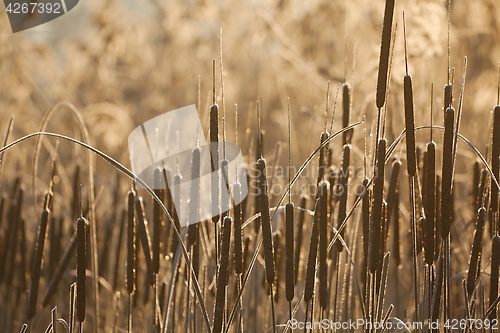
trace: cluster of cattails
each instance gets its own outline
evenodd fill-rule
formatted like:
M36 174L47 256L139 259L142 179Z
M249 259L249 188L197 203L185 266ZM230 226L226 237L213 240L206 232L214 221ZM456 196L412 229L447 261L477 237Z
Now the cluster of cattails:
M257 101L258 129L251 132L253 149L246 157L257 166L247 179L238 179L231 185L228 180L234 178L219 136L226 140L225 127L219 132L220 119L225 120L223 95L221 107L217 104L214 59L212 99L208 108L211 170L210 190L204 193L200 185L203 147L196 146L191 152L191 170L169 170L163 166L154 168L154 192L140 188L141 181L135 178L128 193L121 193L119 177L112 193L111 213L93 217L83 209L80 187L84 179L84 168L76 163L70 187L72 192L67 203L52 181L44 197L32 244L27 236L26 189L18 177L0 199L0 294L14 304L10 309L18 309L22 298L27 306L21 332L29 331L43 307L52 306L50 328L55 333L64 321L71 332L112 326L114 331L194 332L204 330L216 333L255 330L261 325L276 332L283 320L298 318L310 323L326 317L341 321L363 316L378 321L405 315L419 321L449 319L462 305L464 318L497 319L499 296L500 238L499 234L500 130L500 105L493 107L491 135L486 158L475 151L480 158L473 165L471 217L468 222L456 218L458 200L453 196L462 189L456 186L455 171L463 93L455 110L452 79L444 87L441 121L443 126L434 126L431 106L431 126L416 126L414 83L422 78L410 76L404 35L406 69L402 83L404 122L401 136L392 142L385 130L387 112L398 112L387 107L394 42L394 0L386 0L382 32L376 92L376 132L370 153L365 142L362 179L350 171L360 162L354 128L362 123L351 123L353 85L342 85L342 118L340 132L333 132L334 116L328 128L329 90L328 86L324 127L314 152L303 167L317 167L318 175L309 181L315 185L315 192L291 195L297 187L299 175L277 180L268 171L279 163L279 148L273 160L265 155L262 103ZM186 173L190 173L189 204L185 213L190 225L181 227L177 210L184 199L179 191L170 190L181 184ZM97 253L102 299L92 299L91 266L92 253ZM291 170L293 116L288 102L288 166ZM68 289L70 293L70 305L67 315L54 306ZM213 217L199 223L204 197L209 197ZM285 183L286 193L281 198L268 192L276 180ZM100 227L98 248L94 249L88 235L90 225ZM99 318L89 317L91 307L114 302ZM466 251L467 265L458 270L452 256ZM432 134L425 146L417 141L419 130ZM258 186L249 190L251 198L243 198L244 180ZM62 205L68 205L68 219L60 212ZM108 302L102 295L108 291L113 295ZM456 279L463 279L461 287L454 284ZM353 195L351 188L363 189ZM230 192L229 201L221 193Z

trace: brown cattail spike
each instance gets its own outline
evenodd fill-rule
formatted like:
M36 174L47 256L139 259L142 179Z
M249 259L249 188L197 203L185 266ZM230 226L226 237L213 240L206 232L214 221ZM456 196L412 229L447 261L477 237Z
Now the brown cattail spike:
M389 62L389 57L391 40L394 6L395 0L386 0L382 33L378 73L377 89L376 96L376 105L379 109L384 106L385 100L387 81Z
M445 115L445 126L443 145L442 181L441 194L441 215L440 219L441 225L441 238L445 240L450 231L452 216L452 175L451 171L453 167L453 136L454 114L455 112L453 108L447 108Z
M86 230L86 220L81 216L77 221L77 271L76 275L77 289L76 314L79 321L82 322L85 320L86 302L86 253L87 249Z
M319 162L318 181L317 179L318 184L323 180L326 170L326 159L328 151L328 144L326 144L321 148L319 156ZM322 132L320 139L320 144L322 144L327 140L329 136L329 132Z
M321 208L320 205L320 199L316 199L315 212L313 225L311 234L307 265L306 269L306 273L304 295L304 300L308 303L312 299L314 291L315 277L316 268L317 250L318 246L319 222Z
M500 235L494 235L492 243L491 267L490 284L490 292L489 303L491 307L498 297L498 293L499 289L498 287L499 281L500 254ZM497 311L497 306L495 306L489 317L490 321L496 319Z
M467 276L467 294L471 300L474 291L476 282L479 276L482 247L482 243L483 235L484 225L486 214L486 209L482 206L477 213L477 220L473 243L470 256L468 273Z
M424 209L426 218L425 235L425 241L424 245L425 251L425 260L428 265L433 264L436 255L434 246L435 228L435 176L436 178L435 169L435 156L436 146L434 142L429 142L427 145L427 155L425 175L424 176L426 184Z
M303 227L305 218L305 214L306 204L307 200L305 196L302 196L300 202L300 210L298 222L297 235L297 239L296 237L297 242L295 245L294 258L295 262L294 267L295 267L294 282L296 284L298 279L298 275L300 259L300 252L302 245L303 231Z
M328 203L329 185L328 181L322 181L320 185L319 210L320 208L319 225L319 280L320 306L324 309L326 309L328 302L327 280L328 278L327 254L328 238L327 226L328 220Z
M217 104L213 104L210 108L210 139L211 167L212 171L211 178L211 186L212 210L213 214L212 221L216 224L219 220L219 214L220 210L219 203L220 186L219 173L213 171L219 170L219 149L218 118L219 108Z
M136 226L137 230L137 236L142 246L143 252L146 262L147 269L147 273L150 285L154 285L155 280L152 263L150 247L150 242L151 244L148 228L147 229L148 222L145 215L145 211L143 198L139 197L136 201L135 204L137 216L137 222Z
M234 207L234 262L235 272L238 276L243 273L243 260L242 237L242 210L241 212L242 207L241 202ZM241 184L238 182L233 185L233 190L232 194L235 202L240 202L241 194Z
M220 265L219 266L217 286L213 326L213 332L218 333L222 332L224 316L224 310L226 299L226 287L228 283L229 267L229 255L230 239L232 219L228 216L226 216L223 221L222 233Z
M343 110L342 127L345 128L349 125L350 117L350 98L349 87L346 83L343 87ZM352 135L352 131L351 130L349 131L343 132L342 136L343 138L343 145L350 143L350 140Z
M274 281L274 263L273 244L271 226L271 221L269 211L269 204L266 174L266 161L262 158L257 161L257 162L259 193L259 210L261 214L261 220L263 240L266 275L266 280L269 285L272 285Z
M407 163L407 171L410 176L415 176L417 163L416 159L415 138L415 126L414 115L413 96L412 79L410 75L406 74L404 77L403 87L404 85L404 103L405 115L406 137Z
M36 307L39 283L41 271L41 266L43 254L43 250L45 241L48 221L50 217L50 211L45 204L42 213L40 223L38 228L33 259L32 263L31 272L31 283L29 297L28 308L28 312L27 314L28 320L32 319L36 311ZM49 192L45 192L45 201L48 201Z
M498 104L494 109L492 141L492 150L491 154L492 160L491 164L492 168L493 174L497 181L499 180L500 168L500 107ZM499 189L493 181L491 187L491 210L494 212L498 212Z
M382 222L383 196L384 177L385 167L386 138L381 138L378 143L377 156L373 194L373 204L370 227L370 248L371 248L369 260L369 269L371 273L374 273L379 267L381 263L380 253L381 235Z
M161 220L162 216L161 209L160 205L153 199L153 226L152 249L152 258L153 270L155 274L158 274L160 265L160 249L161 227ZM154 169L155 194L160 198L162 198L164 192L160 189L161 187L161 181L163 173L159 168Z

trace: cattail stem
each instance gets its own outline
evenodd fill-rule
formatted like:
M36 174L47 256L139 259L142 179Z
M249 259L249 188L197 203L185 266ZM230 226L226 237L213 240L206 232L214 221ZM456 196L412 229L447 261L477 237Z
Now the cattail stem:
M294 255L294 205L291 201L285 205L285 270L286 278L285 282L286 286L286 298L288 302L292 301L294 297L295 276Z

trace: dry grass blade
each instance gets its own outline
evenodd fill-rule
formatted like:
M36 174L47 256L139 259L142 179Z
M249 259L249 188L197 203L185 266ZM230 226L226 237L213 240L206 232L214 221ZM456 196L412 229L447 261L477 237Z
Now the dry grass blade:
M339 200L338 214L338 218L337 222L338 224L337 229L340 230L340 226L346 218L347 204L348 195L350 158L351 148L350 144L343 147L343 157L342 168L340 173L339 186L337 187L341 193ZM336 246L338 252L342 251L343 247L340 241L337 241ZM344 238L344 229L340 233L341 237Z
M291 201L285 205L285 274L286 278L285 282L286 294L286 298L288 302L292 301L294 297L295 275L294 244L294 205Z
M153 201L153 224L152 247L152 264L154 273L158 275L160 264L160 249L161 227L161 209L158 203ZM155 194L161 199L163 195L163 191L159 189L161 184L161 180L162 172L158 167L154 171L155 189L156 187Z
M58 265L49 283L45 293L42 300L42 305L43 307L47 306L52 296L57 289L57 287L62 278L64 272L68 266L70 261L72 258L77 245L77 231L76 229L66 248L61 259L60 260Z
M127 275L126 273L127 289L130 296L135 290L136 270L135 243L135 239L136 235L135 230L135 197L136 193L132 190L129 190L127 198Z
M383 199L384 176L385 168L386 138L381 138L378 143L377 156L373 194L373 201L370 228L370 245L369 268L370 272L373 273L379 268L382 262L380 255L381 251L380 250L381 238Z

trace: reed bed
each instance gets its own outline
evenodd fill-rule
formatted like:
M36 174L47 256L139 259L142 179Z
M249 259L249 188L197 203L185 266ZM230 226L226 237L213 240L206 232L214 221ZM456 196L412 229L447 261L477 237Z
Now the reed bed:
M113 1L90 1L92 23L99 27L95 42L68 43L68 55L75 58L61 77L46 46L35 46L23 35L16 39L5 34L0 52L5 62L18 69L16 73L0 64L5 79L0 94L3 99L0 160L0 330L7 332L286 332L396 332L395 323L406 323L410 332L454 332L455 319L462 332L491 332L498 324L500 245L499 225L500 125L500 86L495 57L499 50L497 14L500 4L482 0L473 5L457 2L409 2L357 0L351 3L338 1L313 4L282 1L250 10L243 4L157 4L161 14L132 29L111 14L125 9ZM153 169L154 189L131 171L126 139L131 130L165 111L190 104L195 99L202 128L191 153L189 169L180 163L172 169L159 162ZM244 165L234 168L223 144L233 138L241 149ZM208 203L214 214L195 224L181 225L180 212L194 221L202 218L200 205ZM344 327L332 325L362 319L394 328ZM174 186L191 181L187 211L177 211L184 199ZM40 64L16 57L11 47L36 53ZM224 29L224 48L221 30L190 25L201 18ZM483 15L489 33L480 33L471 16ZM156 134L178 138L171 148L181 142L183 127ZM339 84L334 102L330 100L330 84ZM434 85L443 87L442 97L434 98ZM435 30L422 23L423 18L434 19ZM238 102L234 110L225 109L229 102ZM209 189L196 180L208 178ZM335 118L338 103L342 119ZM246 175L234 172L245 166ZM220 193L229 192L229 203ZM428 87L432 86L429 106Z

